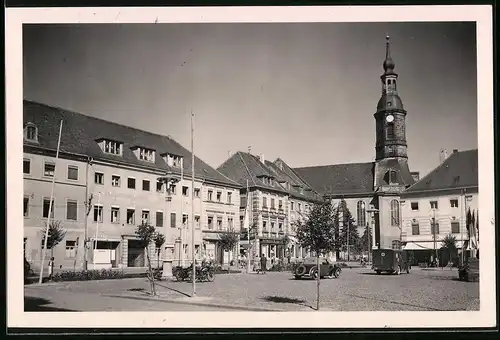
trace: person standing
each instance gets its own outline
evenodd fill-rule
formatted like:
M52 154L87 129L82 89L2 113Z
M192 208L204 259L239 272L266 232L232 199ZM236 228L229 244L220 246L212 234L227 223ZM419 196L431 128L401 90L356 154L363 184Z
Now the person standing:
M52 280L54 265L54 257L51 257L48 263L48 278L50 282Z
M262 254L262 256L260 260L261 264L261 270L263 274L267 274L267 259L265 255L266 254Z

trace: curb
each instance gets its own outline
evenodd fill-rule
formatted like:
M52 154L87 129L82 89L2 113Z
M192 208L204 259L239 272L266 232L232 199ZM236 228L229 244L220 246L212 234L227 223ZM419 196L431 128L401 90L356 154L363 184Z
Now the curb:
M212 303L192 302L188 301L184 301L176 299L155 298L147 297L142 297L126 295L113 295L103 294L104 297L120 298L136 300L149 301L154 301L168 303L180 304L197 306L208 307L214 307L226 309L230 309L242 311L267 311L282 312L286 310L259 307L252 307L232 305L227 305Z

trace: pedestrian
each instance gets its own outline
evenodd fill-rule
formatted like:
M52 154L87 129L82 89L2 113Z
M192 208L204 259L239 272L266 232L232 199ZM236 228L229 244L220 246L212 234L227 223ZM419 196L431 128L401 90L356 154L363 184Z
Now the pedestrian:
M50 282L52 280L54 265L54 257L51 257L48 263L48 278Z
M261 270L263 274L267 274L267 259L265 255L266 254L262 254L262 256L260 260L261 268Z
M260 260L258 254L256 254L255 257L253 267L253 271L255 271L258 275L260 271Z

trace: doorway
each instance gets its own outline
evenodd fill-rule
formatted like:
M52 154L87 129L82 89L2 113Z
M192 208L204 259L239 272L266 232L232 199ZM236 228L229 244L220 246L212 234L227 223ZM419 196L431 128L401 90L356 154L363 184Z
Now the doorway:
M145 252L144 248L139 240L128 240L128 257L127 266L130 267L145 267Z

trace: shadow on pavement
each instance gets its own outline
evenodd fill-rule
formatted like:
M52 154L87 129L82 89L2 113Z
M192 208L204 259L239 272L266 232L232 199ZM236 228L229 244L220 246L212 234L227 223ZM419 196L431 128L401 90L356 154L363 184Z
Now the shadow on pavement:
M261 299L268 302L278 303L282 303L295 304L307 307L314 309L313 307L307 304L305 300L304 300L293 298L278 296L266 296L262 298Z
M382 273L378 274L375 272L368 272L364 273L364 272L359 274L363 275L367 275L382 276L386 275L387 276L395 276L394 274L390 273Z
M165 288L172 291L176 292L187 297L189 297L192 295L183 292L179 290L169 287L168 286L156 283L155 284L155 285L160 287Z
M47 305L51 303L51 301L47 300L47 299L35 297L25 296L24 301L24 311L27 312L49 311L66 311L70 312L75 310L66 309L46 306Z

